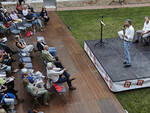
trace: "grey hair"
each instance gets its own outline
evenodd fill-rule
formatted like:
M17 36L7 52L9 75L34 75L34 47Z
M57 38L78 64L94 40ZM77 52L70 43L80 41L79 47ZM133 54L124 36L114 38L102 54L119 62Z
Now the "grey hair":
M131 19L127 19L126 22L128 22L131 26L132 24L132 23Z

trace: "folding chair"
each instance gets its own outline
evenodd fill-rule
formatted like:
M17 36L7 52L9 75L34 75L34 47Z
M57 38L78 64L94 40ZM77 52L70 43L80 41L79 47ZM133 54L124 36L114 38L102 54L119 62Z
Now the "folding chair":
M21 37L21 31L18 29L17 28L15 24L13 22L10 27L9 26L10 32L14 35L20 35Z

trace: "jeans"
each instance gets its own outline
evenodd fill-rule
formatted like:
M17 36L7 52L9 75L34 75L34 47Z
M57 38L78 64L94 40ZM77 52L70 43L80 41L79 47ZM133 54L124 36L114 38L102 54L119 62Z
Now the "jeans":
M127 64L131 64L130 50L131 44L133 42L124 41L124 51L125 59L127 63Z
M70 74L65 71L63 74L65 77L62 77L62 75L60 76L58 81L56 82L58 83L62 83L67 82L69 88L72 87L72 84L70 80L69 81L70 75Z
M142 33L143 31L142 30L138 30L136 31L135 42L137 39L138 41L141 36L142 38Z
M32 24L37 24L39 27L40 29L42 27L42 23L40 19L34 19L36 20L32 21Z

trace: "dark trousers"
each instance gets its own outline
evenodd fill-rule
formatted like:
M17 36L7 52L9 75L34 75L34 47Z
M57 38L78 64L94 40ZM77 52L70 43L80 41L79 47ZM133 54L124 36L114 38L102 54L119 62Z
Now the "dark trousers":
M69 88L72 87L72 84L70 80L69 81L70 75L70 74L65 71L62 76L61 74L58 81L56 82L58 83L62 83L67 82ZM63 77L63 75L64 75L64 76Z
M55 57L56 61L54 61L54 65L58 68L64 68L59 60L57 56Z
M44 22L47 23L49 20L49 16L48 18L44 18Z

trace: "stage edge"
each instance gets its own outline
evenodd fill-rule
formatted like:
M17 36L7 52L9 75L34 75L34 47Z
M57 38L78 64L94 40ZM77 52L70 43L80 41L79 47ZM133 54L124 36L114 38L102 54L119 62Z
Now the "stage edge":
M106 72L100 63L94 55L88 46L85 40L84 45L84 49L87 54L95 66L102 77L111 91L114 92L118 92L134 89L148 87L150 87L150 78L146 78L131 80L124 81L114 82L111 80L111 78Z

